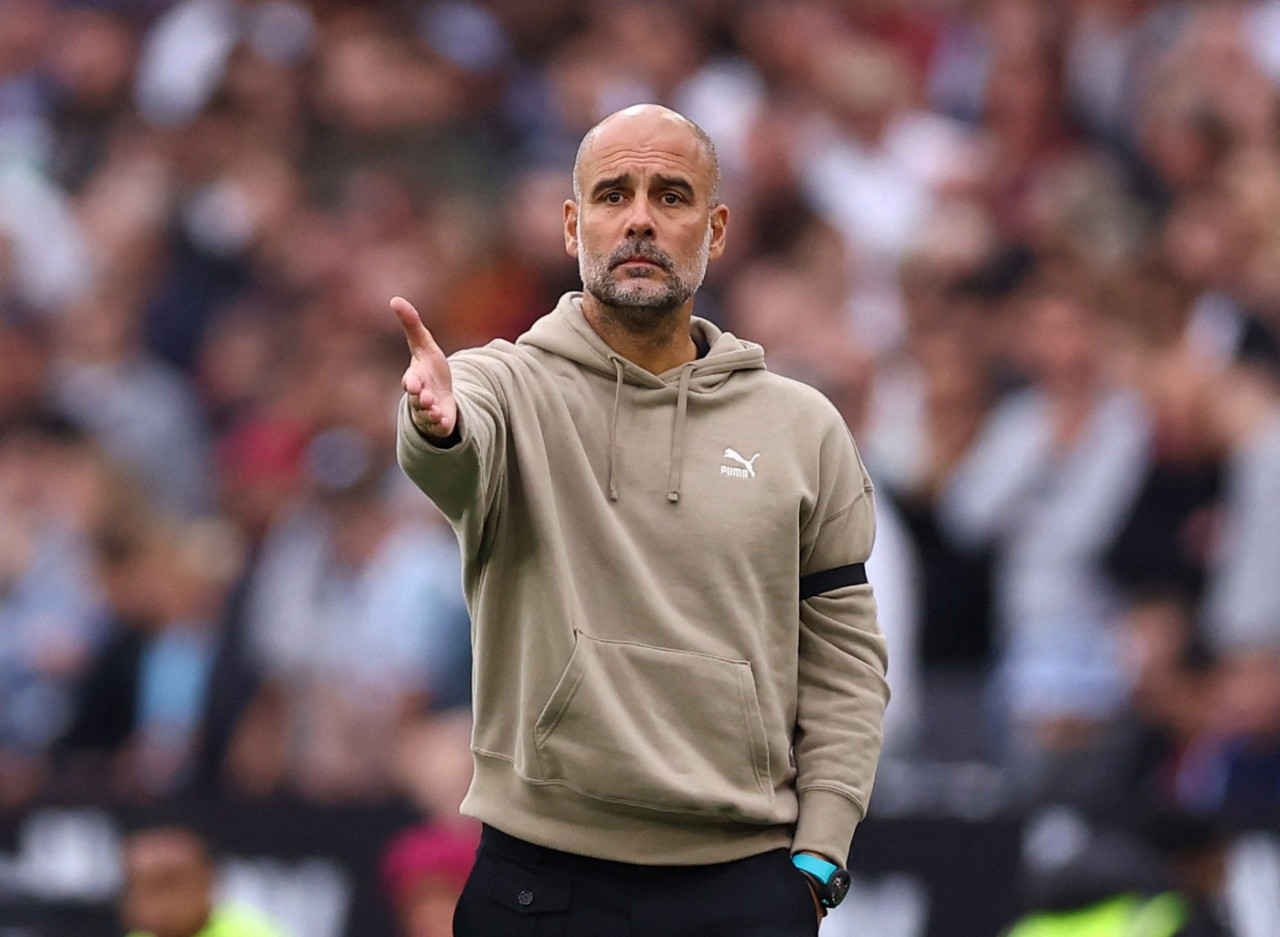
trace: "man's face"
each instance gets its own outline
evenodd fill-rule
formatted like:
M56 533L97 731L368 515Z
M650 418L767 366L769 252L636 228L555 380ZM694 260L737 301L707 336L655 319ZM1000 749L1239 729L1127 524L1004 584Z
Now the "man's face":
M197 842L179 832L158 831L140 834L127 845L125 857L127 883L121 910L126 928L150 933L158 937L192 937L204 927L210 914L211 870L204 852Z
M667 313L687 303L701 285L709 260L723 252L727 208L709 205L712 170L707 156L693 130L685 123L659 114L623 116L602 126L582 158L579 169L580 202L566 202L566 248L577 259L585 291L605 306L642 314L638 324L651 320L645 313Z

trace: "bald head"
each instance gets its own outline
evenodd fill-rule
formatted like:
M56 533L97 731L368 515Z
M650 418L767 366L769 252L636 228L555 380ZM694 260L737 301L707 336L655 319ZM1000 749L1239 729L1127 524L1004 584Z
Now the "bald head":
M721 174L718 155L711 137L698 125L672 109L657 104L637 104L615 112L606 117L589 130L583 138L577 151L573 169L573 189L575 201L582 201L582 167L596 149L617 140L644 139L666 131L686 132L695 140L704 160L708 184L708 203L713 206L719 204Z
M130 929L146 932L158 937L194 937L203 929L210 915L214 869L212 861L204 842L192 832L180 827L159 827L137 833L129 838L125 846L126 887L122 902L122 918Z
M208 866L211 861L205 841L193 831L185 827L175 825L150 827L133 834L125 843L126 857L135 857L147 860L172 864L188 864L192 866Z

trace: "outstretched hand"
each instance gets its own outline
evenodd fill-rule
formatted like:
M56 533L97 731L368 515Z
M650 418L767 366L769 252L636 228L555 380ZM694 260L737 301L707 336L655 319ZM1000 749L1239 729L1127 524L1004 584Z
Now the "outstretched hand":
M423 323L415 307L401 296L391 298L390 306L402 325L411 354L411 362L402 379L402 386L408 397L411 417L416 427L426 435L442 439L449 437L457 426L457 409L452 390L451 370L447 358Z

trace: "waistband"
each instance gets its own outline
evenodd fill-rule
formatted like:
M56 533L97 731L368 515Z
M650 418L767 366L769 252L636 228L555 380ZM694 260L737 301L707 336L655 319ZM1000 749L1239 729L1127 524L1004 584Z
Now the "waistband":
M686 874L699 866L635 864L580 855L538 845L510 835L485 823L482 827L480 841L481 847L515 862L570 874L586 875L603 878L617 878L628 881L658 879L669 876ZM744 861L740 859L700 866L709 869Z
M777 823L755 824L726 819L630 808L581 796L564 786L530 784L517 775L510 760L474 751L474 780L460 810L466 815L501 828L507 834L581 856L606 857L627 866L684 866L717 864L792 845L797 808L796 794L788 789L777 792L779 816Z

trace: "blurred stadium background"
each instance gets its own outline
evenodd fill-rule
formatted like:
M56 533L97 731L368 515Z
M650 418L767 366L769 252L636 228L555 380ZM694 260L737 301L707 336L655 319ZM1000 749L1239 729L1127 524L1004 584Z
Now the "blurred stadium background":
M516 335L577 281L559 231L576 141L602 115L636 101L662 101L701 123L718 143L732 215L728 254L712 268L697 311L767 349L771 368L818 384L844 411L878 485L880 532L873 572L892 655L886 751L870 817L854 840L855 896L822 927L825 937L993 937L1018 915L1074 895L1175 890L1238 937L1280 935L1280 3L1275 0L384 0L0 0L0 933L8 937L102 937L114 933L121 835L143 817L181 820L208 835L222 858L221 893L263 910L287 937L359 937L393 932L376 868L394 834L431 818L449 824L467 777L467 627L452 536L393 467L391 417L406 354L387 297L410 297L447 350Z

